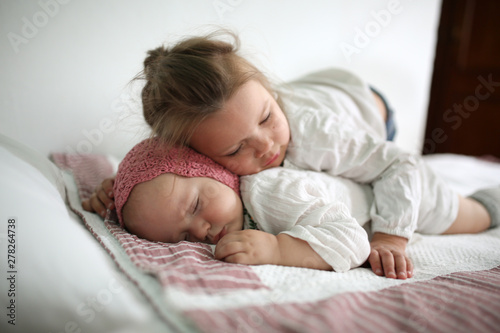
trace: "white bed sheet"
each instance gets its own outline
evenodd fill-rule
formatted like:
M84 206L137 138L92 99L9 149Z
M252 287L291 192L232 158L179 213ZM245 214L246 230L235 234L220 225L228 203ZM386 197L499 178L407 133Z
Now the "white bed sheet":
M0 332L165 332L165 325L135 286L118 269L108 254L83 225L80 218L68 210L57 184L61 184L60 174L48 159L0 135L0 254L0 269L2 276L0 283L2 309L0 324ZM7 291L10 287L6 278L7 270L7 222L9 218L16 218L16 252L15 297L9 297ZM8 323L7 306L12 298L16 301L15 326ZM19 156L30 156L26 161Z

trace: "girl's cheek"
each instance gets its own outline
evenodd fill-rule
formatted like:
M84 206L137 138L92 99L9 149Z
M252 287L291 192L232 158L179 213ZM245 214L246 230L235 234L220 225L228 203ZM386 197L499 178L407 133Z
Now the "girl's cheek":
M243 172L244 168L244 166L242 162L241 163L242 159L238 158L238 159L233 158L227 163L224 166L231 171L236 174L239 175Z

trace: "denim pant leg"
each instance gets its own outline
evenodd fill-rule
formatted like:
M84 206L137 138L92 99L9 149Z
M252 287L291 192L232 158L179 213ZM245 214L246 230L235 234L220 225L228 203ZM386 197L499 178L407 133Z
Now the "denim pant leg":
M396 133L396 126L394 118L394 112L393 110L389 105L385 97L377 90L371 86L370 85L370 89L381 98L387 111L386 128L387 136L387 140L389 141L393 141Z

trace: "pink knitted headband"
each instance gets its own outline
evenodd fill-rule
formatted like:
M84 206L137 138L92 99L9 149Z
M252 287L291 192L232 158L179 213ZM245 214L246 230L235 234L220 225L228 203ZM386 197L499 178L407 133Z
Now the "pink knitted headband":
M120 164L115 180L114 189L115 204L120 226L124 226L122 215L122 210L134 186L140 183L148 181L164 173L172 173L186 177L208 177L220 182L230 187L239 195L239 177L209 158L187 147L166 149L157 138L143 140L138 144L128 153Z

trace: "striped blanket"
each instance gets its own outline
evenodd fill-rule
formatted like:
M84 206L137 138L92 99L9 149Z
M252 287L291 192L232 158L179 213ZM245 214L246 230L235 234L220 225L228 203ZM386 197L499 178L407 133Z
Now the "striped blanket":
M430 331L451 332L497 332L500 325L500 227L478 235L430 236L415 235L408 247L408 252L415 265L415 277L407 280L393 280L375 276L368 268L357 268L345 273L326 272L307 269L269 265L249 266L225 263L214 259L212 245L184 242L169 244L146 241L128 233L117 224L115 215L111 211L104 222L97 215L86 212L81 208L81 199L88 197L96 185L113 173L104 156L54 154L53 159L60 168L72 171L72 176L66 179L70 206L79 215L86 226L105 248L123 272L147 298L169 328L176 331L229 332L412 332ZM475 169L483 165L500 181L500 166L483 161L469 161ZM183 327L186 318L190 324Z

